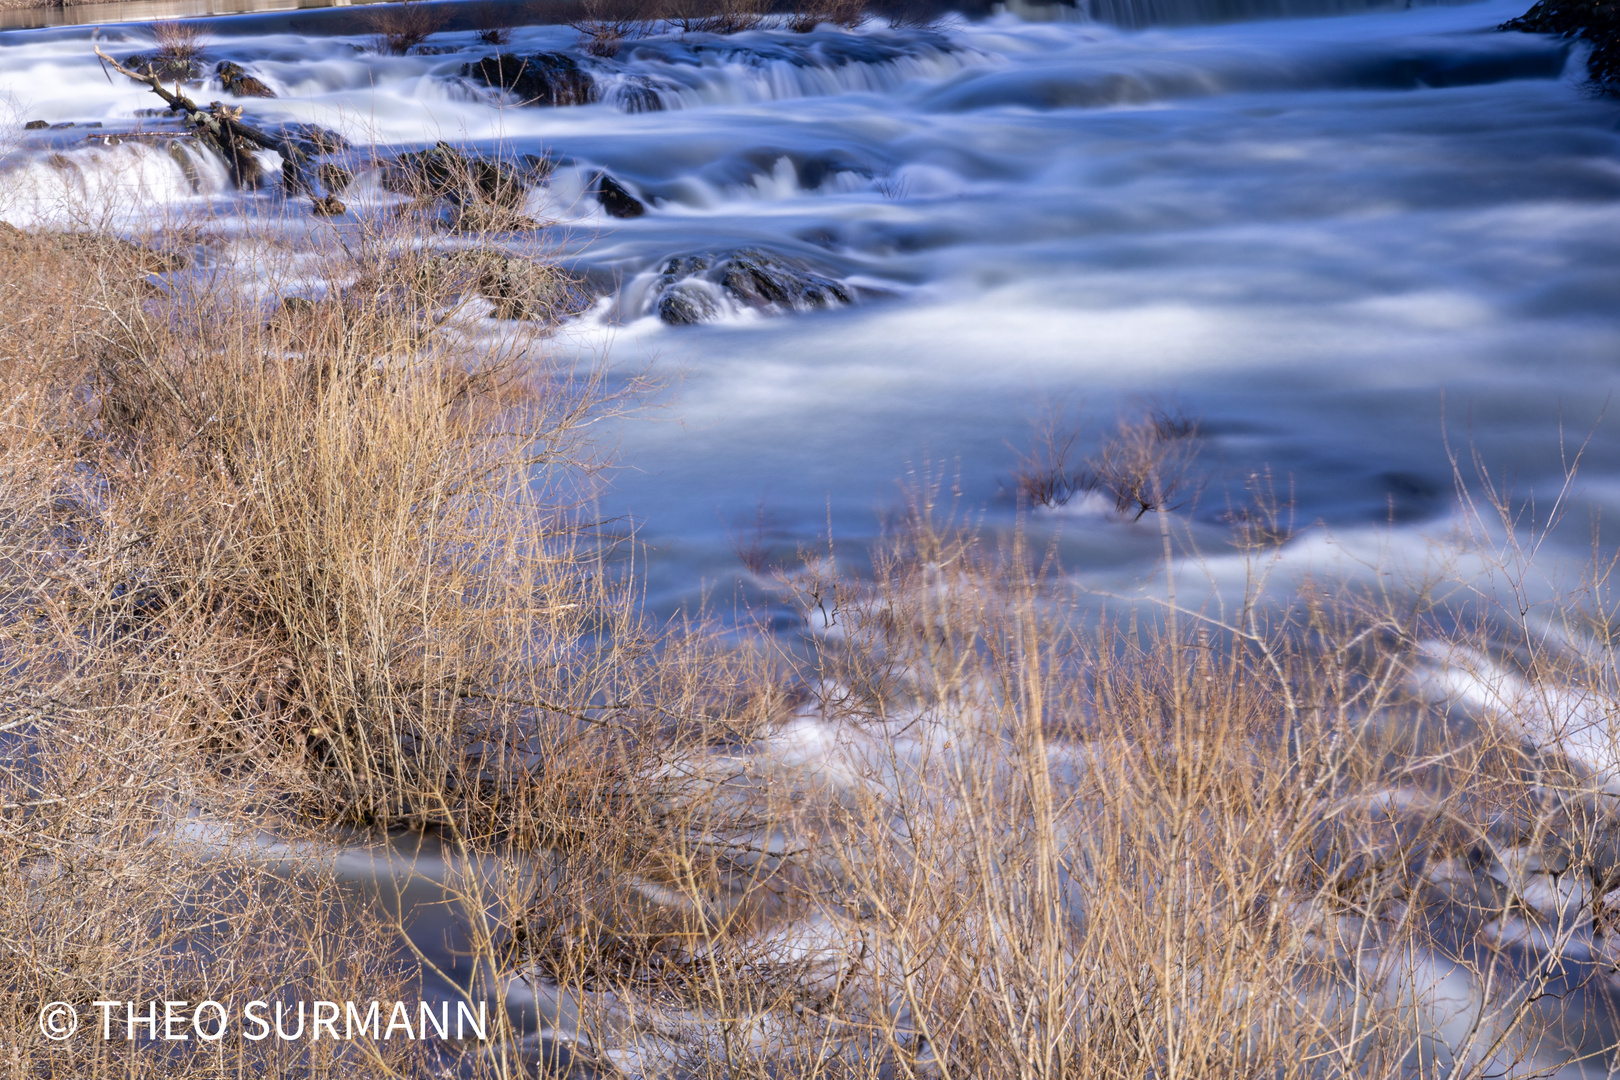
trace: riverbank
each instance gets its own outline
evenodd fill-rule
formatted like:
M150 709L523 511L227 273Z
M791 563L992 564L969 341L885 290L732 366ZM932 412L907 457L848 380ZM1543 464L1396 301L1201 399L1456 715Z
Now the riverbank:
M1613 916L1620 879L1609 506L1620 444L1589 398L1612 369L1618 159L1612 103L1589 94L1566 41L1487 31L1511 13L1501 5L1136 34L1066 21L650 32L598 56L576 26L440 30L398 55L372 31L299 34L286 20L203 43L195 79L141 81L112 69L163 44L146 29L8 35L3 90L47 124L9 143L0 228L0 506L6 693L0 718L0 926L12 1075L284 1075L921 1076L1607 1074L1618 1046ZM276 1002L308 1005L304 1038L245 1037ZM113 1023L183 998L185 1041ZM233 1024L219 1044L190 1023L205 999Z

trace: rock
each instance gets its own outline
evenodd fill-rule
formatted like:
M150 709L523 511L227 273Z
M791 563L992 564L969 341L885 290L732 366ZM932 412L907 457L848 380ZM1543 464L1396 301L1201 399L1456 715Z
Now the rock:
M339 192L345 190L353 181L353 173L343 166L332 163L322 163L317 168L316 172L317 178L323 187L329 192Z
M443 200L451 209L451 226L458 231L477 232L537 229L538 224L521 213L526 193L534 177L534 169L509 162L463 154L442 141L427 150L401 154L383 170L383 183L388 189L415 197L421 202Z
M199 79L203 73L202 66L194 59L185 59L164 55L159 53L150 55L142 54L134 54L121 61L122 65L132 71L143 74L150 70L155 72L164 82L190 82Z
M1585 39L1591 43L1592 51L1588 60L1588 74L1593 81L1612 93L1620 92L1620 3L1615 0L1539 0L1525 15L1500 25L1500 30L1555 34Z
M329 194L322 197L312 199L312 213L318 216L338 216L346 212L346 206L334 195Z
M678 326L713 320L729 305L767 312L812 310L855 302L853 289L796 261L751 249L745 249L726 255L705 254L673 257L664 265L652 306L662 321Z
M665 289L658 299L657 314L662 322L672 325L691 325L711 320L721 314L721 306L711 291L700 284L684 282Z
M632 218L642 216L646 211L645 205L604 171L596 177L588 191L597 198L605 213L616 218Z
M266 84L249 74L239 65L230 61L220 61L216 67L216 72L226 92L238 97L255 97L272 98L277 96Z
M533 320L555 324L588 308L595 298L592 292L580 281L553 264L516 255L494 248L474 248L440 256L428 264L427 274L438 278L431 284L464 293L476 293L493 303L495 318Z
M24 130L36 130L47 129L51 126L48 121L42 120L32 120L23 125Z
M573 58L561 53L541 53L526 57L507 53L481 59L463 66L461 75L512 92L526 105L566 106L586 104L591 100L595 81Z
M441 141L426 150L402 153L384 168L383 185L396 192L423 198L447 198L458 201L474 197L499 204L519 205L528 186L526 175L512 165L496 160L468 155Z
M341 133L309 123L281 124L280 131L283 138L297 142L302 151L311 156L316 156L334 153L350 149L352 145Z

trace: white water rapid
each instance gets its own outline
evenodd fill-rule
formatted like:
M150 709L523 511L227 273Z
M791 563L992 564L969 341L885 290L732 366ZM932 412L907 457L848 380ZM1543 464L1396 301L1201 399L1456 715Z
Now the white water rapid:
M651 560L654 602L667 609L737 577L731 535L760 523L780 555L831 532L853 554L901 500L896 479L932 467L998 526L1014 518L1008 471L1042 409L1064 406L1090 419L1092 439L1137 398L1173 403L1202 423L1204 492L1190 518L1216 532L1234 482L1267 465L1292 488L1298 520L1375 531L1398 546L1442 529L1453 502L1441 426L1527 490L1558 475L1558 444L1593 430L1620 357L1620 104L1583 86L1579 49L1549 38L1493 32L1522 5L1508 1L1331 17L1130 32L1087 21L949 20L936 29L776 31L632 40L611 61L584 57L567 27L526 27L498 50L465 31L433 35L430 55L377 56L363 37L294 33L274 15L215 20L207 58L236 60L278 95L235 101L213 80L199 94L245 105L250 120L314 122L386 151L446 141L464 148L550 156L557 168L529 210L557 221L544 239L615 298L570 327L559 342L629 370L649 365L671 388L660 422L627 424L604 510L633 520ZM0 34L0 94L14 118L75 126L24 132L4 179L4 218L21 224L59 214L64 186L129 215L206 200L217 213L276 195L230 191L224 170L182 147L127 140L114 147L86 136L153 125L151 93L98 67L92 39L117 57L151 47L147 30L134 25ZM672 258L746 250L792 261L854 303L767 314L730 300L712 279L689 287L712 298L697 326L659 320L660 273ZM592 104L530 107L461 73L485 56L571 50L595 81ZM1153 555L1152 530L1073 511L1034 514L1036 530L1061 522L1065 558L1078 573L1130 579ZM1581 492L1598 507L1620 501L1620 444L1606 421L1586 453ZM589 190L604 169L649 209L628 220L605 215Z

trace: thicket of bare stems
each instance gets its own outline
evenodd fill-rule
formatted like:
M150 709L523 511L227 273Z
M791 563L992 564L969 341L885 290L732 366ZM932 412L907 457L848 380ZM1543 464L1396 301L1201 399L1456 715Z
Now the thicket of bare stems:
M779 11L775 0L581 0L581 17L569 24L580 31L581 47L594 56L614 57L625 41L649 35L665 23L683 34L700 33L727 35L763 28L782 27L805 34L824 23L852 29L867 17L865 0L820 0ZM887 18L891 27L928 25L936 16L911 4L893 10Z
M398 3L385 4L368 13L368 20L374 30L373 47L376 52L399 56L405 55L442 27L445 17L422 0L399 0Z
M1288 527L1275 503L1258 498L1237 540L1249 578L1237 595L1190 603L1183 587L1090 620L1044 557L953 526L929 488L864 583L816 556L780 583L810 622L803 649L702 626L652 627L636 611L634 583L580 525L594 419L615 406L595 380L547 364L543 325L485 321L477 232L457 234L453 251L411 214L369 220L322 247L176 228L136 243L97 234L0 234L7 321L0 331L3 656L0 895L9 1075L426 1074L463 1048L397 1044L49 1042L33 1024L44 1002L108 1000L409 997L388 914L336 886L322 859L332 823L432 832L455 858L449 879L476 962L468 994L504 997L493 1046L471 1049L465 1068L515 1076L569 1058L611 1074L996 1077L1527 1076L1582 1056L1613 1058L1608 894L1620 881L1620 844L1590 745L1614 723L1613 615L1602 570L1560 606L1532 586L1541 522L1513 522L1513 500L1494 487L1471 520L1512 523L1473 540L1507 589L1451 611L1439 581L1278 587ZM1120 482L1122 518L1153 516L1168 544L1188 427L1129 422L1093 455ZM1489 688L1466 716L1427 690L1439 673ZM256 831L275 830L299 855L267 854Z
M198 61L208 43L208 35L195 23L175 21L162 21L153 24L152 29L154 40L154 58L166 65L186 66Z

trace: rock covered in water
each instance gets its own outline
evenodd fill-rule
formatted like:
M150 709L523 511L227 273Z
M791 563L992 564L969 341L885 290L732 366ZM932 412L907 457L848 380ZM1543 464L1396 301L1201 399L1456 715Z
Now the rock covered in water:
M645 205L609 174L604 172L597 175L588 190L597 199L604 212L613 217L622 219L642 216L646 211Z
M567 106L585 104L592 100L594 81L590 73L580 68L577 61L566 54L553 52L521 56L509 53L486 57L463 66L461 75L516 94L523 105Z
M1591 43L1592 51L1588 60L1588 73L1592 80L1612 93L1620 93L1620 0L1540 0L1524 15L1501 25L1502 30L1555 34L1584 39Z
M800 262L754 249L745 249L726 255L705 254L673 257L665 264L651 305L663 322L679 326L709 321L723 314L728 307L776 313L819 309L854 303L855 290L831 277L818 274Z
M228 93L238 97L253 97L274 98L276 94L266 84L248 73L239 65L230 61L220 61L216 67L215 72L220 79L224 90Z

